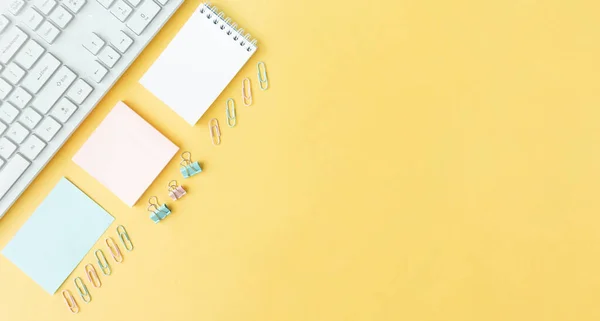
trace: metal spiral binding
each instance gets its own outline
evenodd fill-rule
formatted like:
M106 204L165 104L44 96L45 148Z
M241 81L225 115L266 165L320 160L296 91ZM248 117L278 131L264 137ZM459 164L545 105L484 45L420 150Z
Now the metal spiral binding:
M257 39L252 39L250 33L244 33L244 28L238 28L238 25L232 21L229 17L225 18L225 14L221 11L214 5L211 6L209 2L204 2L201 6L199 10L200 13L206 16L207 19L212 19L213 23L226 33L226 35L231 36L234 41L239 42L240 46L244 47L245 45L247 51L250 52L254 49L257 44Z

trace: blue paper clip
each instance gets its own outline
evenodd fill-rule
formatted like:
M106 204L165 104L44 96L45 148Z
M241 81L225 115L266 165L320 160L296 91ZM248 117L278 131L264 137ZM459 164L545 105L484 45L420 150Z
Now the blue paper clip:
M181 154L182 159L180 170L181 173L184 178L188 178L202 172L202 170L199 163L197 162L192 162L191 155L191 153L187 151Z
M153 222L154 220L154 223L158 223L164 219L169 215L171 214L171 210L165 205L167 204L159 205L158 197L154 196L149 199L149 204L148 211L151 212L150 217Z

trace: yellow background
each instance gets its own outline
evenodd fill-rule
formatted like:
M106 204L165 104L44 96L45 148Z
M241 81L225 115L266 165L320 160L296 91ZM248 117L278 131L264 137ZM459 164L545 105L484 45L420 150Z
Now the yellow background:
M213 2L259 39L259 50L195 128L191 127L136 83L200 1L187 2L0 223L0 247L4 247L59 179L65 175L117 218L107 235L115 235L116 224L126 225L137 247L114 270L101 289L92 289L93 301L74 316L68 312L59 293L51 297L6 259L0 256L0 320L170 320L268 321L403 320L598 320L600 313L597 300L600 289L600 90L600 30L597 1L521 0L497 1L456 0L340 1L235 0ZM118 100L123 100L182 148L204 163L205 173L184 182L190 194L172 205L174 214L157 226L148 219L144 204L151 194L166 199L167 181L179 177L178 162L174 159L132 210L71 162L71 158ZM245 108L239 101L241 78L248 76L254 80L255 105ZM231 130L224 123L224 102L231 96L238 101L239 126ZM265 93L256 88L256 61L266 61L272 86ZM218 116L223 130L222 146L211 146L206 122ZM84 275L80 266L65 284L72 290L73 275ZM91 253L83 262L93 262Z

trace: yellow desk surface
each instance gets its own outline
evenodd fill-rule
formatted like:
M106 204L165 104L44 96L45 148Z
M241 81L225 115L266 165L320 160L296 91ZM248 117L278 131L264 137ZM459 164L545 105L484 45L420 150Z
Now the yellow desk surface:
M502 1L294 1L238 0L213 2L259 39L260 49L197 125L192 128L139 85L138 81L200 1L187 2L0 223L0 247L4 247L59 179L65 175L117 218L115 224L126 225L136 246L103 282L102 289L92 289L93 303L82 304L79 315L69 314L59 294L50 296L5 258L0 256L0 320L65 320L226 321L443 320L598 320L600 313L597 300L600 289L600 142L600 27L597 1L522 0ZM166 199L165 183L179 177L177 160L173 160L133 209L126 206L70 160L117 101L121 99L182 148L204 163L205 173L184 182L190 194L172 205L174 214L158 226L149 221L144 204L151 194ZM251 108L238 104L239 125L232 130L224 124L224 100L239 96L242 77L256 77L255 64L262 59L267 63L272 87L265 93L254 87L255 103ZM211 146L206 122L218 116L223 129L222 146ZM70 290L74 276L84 276L80 265L65 283ZM83 262L94 261L90 252Z

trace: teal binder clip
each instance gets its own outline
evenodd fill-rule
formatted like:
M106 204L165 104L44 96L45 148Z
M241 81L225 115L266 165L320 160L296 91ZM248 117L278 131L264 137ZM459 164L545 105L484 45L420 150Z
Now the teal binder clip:
M191 153L187 151L181 154L182 159L180 170L181 173L184 178L188 178L202 172L202 170L199 163L197 162L192 162L191 155Z
M149 205L148 210L151 214L150 213L150 218L154 223L158 223L163 220L169 215L171 214L171 210L166 206L166 204L159 205L158 197L154 196L149 199Z

